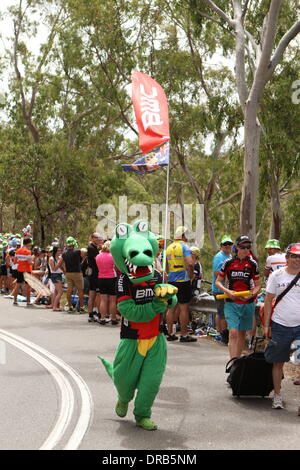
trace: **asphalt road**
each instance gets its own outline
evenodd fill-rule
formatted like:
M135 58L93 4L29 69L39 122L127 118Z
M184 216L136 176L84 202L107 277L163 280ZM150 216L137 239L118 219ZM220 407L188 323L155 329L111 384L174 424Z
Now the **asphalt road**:
M131 404L126 418L120 419L114 413L116 395L112 382L97 358L99 354L112 361L119 336L119 326L88 324L86 314L71 314L64 312L54 312L41 308L29 308L12 306L12 301L0 296L0 374L1 378L0 397L1 408L0 449L32 449L155 450L219 450L234 449L238 450L267 449L300 449L300 419L296 413L299 400L300 388L293 385L290 379L284 381L283 389L286 410L271 410L271 398L234 398L226 385L224 367L228 359L228 348L203 338L192 344L172 343L168 345L168 365L160 391L153 408L153 420L160 426L156 432L148 432L137 428L134 423Z

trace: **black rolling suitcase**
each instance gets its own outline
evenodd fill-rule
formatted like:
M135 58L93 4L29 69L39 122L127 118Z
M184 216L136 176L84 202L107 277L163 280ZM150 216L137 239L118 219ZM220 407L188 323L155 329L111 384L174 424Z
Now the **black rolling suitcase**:
M229 373L227 380L231 387L233 396L256 396L267 397L273 389L272 370L272 364L265 361L264 352L256 351L257 342L262 340L258 338L255 343L254 352L248 355L241 356L240 358L233 358L226 364L226 373Z

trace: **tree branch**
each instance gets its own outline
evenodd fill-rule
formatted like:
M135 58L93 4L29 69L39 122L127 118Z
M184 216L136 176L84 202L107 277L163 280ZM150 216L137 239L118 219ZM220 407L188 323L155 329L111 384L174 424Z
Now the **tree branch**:
M286 49L291 41L299 34L300 30L300 19L293 24L293 25L284 35L281 39L276 49L269 65L269 71L268 75L269 79L272 75L276 67L281 60Z
M270 78L273 72L268 71L273 47L277 29L278 18L282 0L273 0L270 5L269 11L267 15L264 38L262 47L262 51L261 55L254 78L251 89L249 99L250 101L254 101L257 105L258 104L262 95L265 86L267 82Z
M218 202L218 204L214 207L218 207L232 201L234 199L241 196L242 192L241 191L237 191L239 192L236 192L231 195L225 199L222 200Z
M236 45L236 77L238 94L241 107L244 113L245 108L245 104L247 99L248 93L246 82L245 59L245 33L243 21L243 13L240 0L233 0L234 13L235 21Z
M219 17L226 21L229 25L230 27L234 28L235 24L235 21L233 20L228 16L227 16L225 12L221 9L211 0L203 0L209 7L219 15Z

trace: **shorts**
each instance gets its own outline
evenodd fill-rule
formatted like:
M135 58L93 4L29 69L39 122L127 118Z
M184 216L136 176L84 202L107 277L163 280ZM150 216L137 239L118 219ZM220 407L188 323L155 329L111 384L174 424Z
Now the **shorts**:
M58 283L62 283L63 281L62 274L60 273L51 273L51 278L50 278L53 283L54 284Z
M116 295L116 279L118 278L98 278L98 292L101 294L109 295L114 296Z
M84 286L83 275L84 274L77 272L73 273L66 273L65 275L67 282L67 288L70 289L76 288L79 290L83 290Z
M225 300L223 299L217 299L215 296L219 294L212 294L214 295L217 311L217 313L220 319L225 319L224 306L225 308Z
M15 279L17 279L18 275L18 271L13 269L11 269L11 276Z
M89 288L89 290L94 291L96 291L98 287L98 278L92 275L90 276L88 276Z
M1 265L0 268L0 275L5 276L7 276L7 266L5 265Z
M20 283L21 284L25 282L26 284L26 282L24 278L24 272L21 272L17 271L17 278L16 276L17 283ZM30 272L29 274L31 274Z
M295 327L287 327L277 323L272 322L271 327L272 334L272 338L268 344L265 351L265 358L267 362L274 363L278 363L289 362L290 358L290 352L291 344L296 340L300 341L300 325Z
M168 283L178 288L177 297L179 305L180 304L188 304L192 299L192 286L190 281L186 281L182 282L172 282Z
M229 330L234 329L239 331L243 331L252 330L253 326L253 321L255 313L255 303L243 304L238 304L231 302L225 302L224 310L225 316Z

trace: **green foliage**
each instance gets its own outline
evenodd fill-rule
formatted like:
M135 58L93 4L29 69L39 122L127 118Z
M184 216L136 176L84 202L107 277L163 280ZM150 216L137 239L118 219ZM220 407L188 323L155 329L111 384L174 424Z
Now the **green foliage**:
M43 226L47 242L54 236L71 233L83 242L97 224L96 212L98 205L107 202L117 204L119 195L127 194L129 203L163 204L165 200L165 172L160 170L153 174L141 177L121 171L122 156L137 152L136 128L128 88L132 69L139 69L149 74L161 84L168 98L171 134L171 159L170 202L178 202L180 193L185 203L196 202L196 195L176 156L181 154L206 204L218 242L224 233L238 235L240 198L230 196L240 190L243 173L243 152L241 146L241 129L243 118L238 102L233 71L229 64L217 59L222 55L230 58L234 53L234 38L227 25L201 0L103 0L23 1L23 8L28 6L21 25L17 51L27 112L34 95L31 120L38 132L39 142L34 142L22 108L22 96L16 75L12 76L8 103L2 106L6 114L5 124L0 133L0 173L3 184L0 190L0 202L12 211L22 226L27 222L29 212L37 228L37 238L41 238ZM261 182L257 218L261 222L259 248L266 242L269 224L268 158L270 141L275 156L280 185L291 191L299 178L299 106L290 106L291 82L299 78L299 62L296 48L285 59L265 94L260 116L269 137L263 140L261 150ZM248 30L259 41L260 27L270 2L252 0L245 19ZM277 40L296 17L297 3L293 0L282 10ZM285 216L283 237L296 236L289 214L292 208L283 192ZM49 32L37 53L33 52L32 45L41 21ZM206 236L203 254L205 266L210 270L211 243ZM221 152L215 156L212 150L224 132L227 137ZM232 2L218 0L217 4L232 18ZM19 20L18 8L10 8L11 19ZM7 225L14 223L12 216L7 215ZM293 196L294 205L298 199Z

